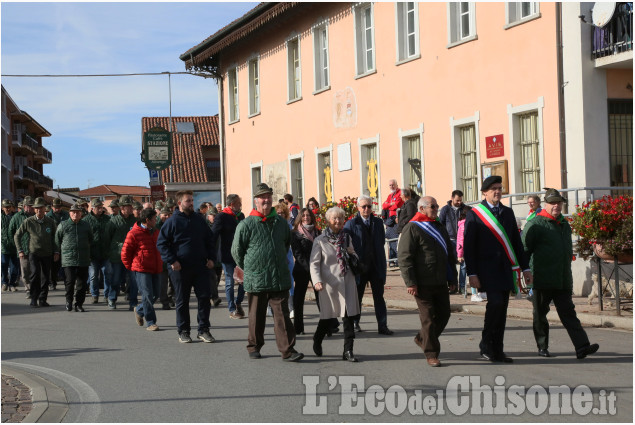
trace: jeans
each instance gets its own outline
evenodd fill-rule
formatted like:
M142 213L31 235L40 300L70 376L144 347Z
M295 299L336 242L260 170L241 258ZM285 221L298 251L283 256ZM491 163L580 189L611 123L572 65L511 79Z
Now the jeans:
M244 287L242 284L238 286L237 297L234 300L234 280L233 278L234 270L236 266L229 263L222 263L222 266L225 273L225 291L228 307L230 313L236 311L236 304L241 304L244 299L244 293L245 295Z
M108 260L103 259L101 260L91 260L89 268L89 276L88 281L91 294L94 297L99 297L99 292L100 286L104 286L104 293L106 288L104 284L106 273L107 264Z
M148 326L156 324L156 314L153 305L159 296L161 287L160 278L160 274L155 274L139 272L133 272L135 275L135 280L142 295L141 298L141 303L137 308L137 314L145 318Z
M19 276L20 268L19 260L17 255L1 254L2 276L2 284L17 287L17 281Z
M465 261L464 262L460 263L459 276L459 290L463 292L465 291L466 283L466 268Z
M64 267L65 275L65 294L66 302L72 304L75 297L76 306L82 306L85 300L86 292L86 285L88 277L88 267Z
M137 298L138 290L133 272L125 269L123 263L113 263L107 260L106 267L106 276L104 293L104 297L112 301L116 301L121 282L122 282L127 275L130 281L129 304L132 307L138 304Z
M185 331L189 333L191 329L190 324L189 303L192 286L198 301L198 310L197 319L199 332L210 329L210 324L209 320L211 307L210 296L210 283L209 274L211 271L201 264L197 266L182 266L181 270L176 271L169 267L169 275L174 287L176 298L176 312L177 330L179 334Z

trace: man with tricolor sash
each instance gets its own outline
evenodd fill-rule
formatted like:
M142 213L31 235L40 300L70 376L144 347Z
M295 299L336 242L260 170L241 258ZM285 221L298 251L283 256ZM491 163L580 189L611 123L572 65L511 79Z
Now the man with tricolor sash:
M476 288L487 293L488 298L481 341L479 345L481 356L489 361L512 363L512 359L506 356L503 350L503 342L510 291L516 292L520 290L522 274L528 288L532 283L532 276L517 227L515 215L512 209L501 204L502 190L502 176L490 176L483 181L481 191L485 199L468 212L465 224L464 255L470 287Z
M420 199L417 204L418 211L402 231L398 249L398 258L400 270L409 294L414 296L419 311L421 329L414 339L415 343L423 350L429 366L434 367L440 366L439 356L440 350L439 337L450 319L450 307L449 290L455 290L457 282L456 259L456 251L443 224L437 218L439 206L434 198L427 196Z

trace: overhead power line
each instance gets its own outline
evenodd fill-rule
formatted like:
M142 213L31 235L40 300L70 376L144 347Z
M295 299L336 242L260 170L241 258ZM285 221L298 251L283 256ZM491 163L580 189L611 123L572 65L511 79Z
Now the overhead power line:
M1 77L12 77L35 78L56 78L79 77L118 77L141 76L166 75L188 75L208 77L208 75L201 73L194 73L185 71L171 72L144 73L132 73L110 74L2 74Z

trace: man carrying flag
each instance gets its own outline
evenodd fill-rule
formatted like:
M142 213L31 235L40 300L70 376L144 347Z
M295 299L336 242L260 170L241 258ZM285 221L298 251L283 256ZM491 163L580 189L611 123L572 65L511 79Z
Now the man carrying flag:
M440 346L439 337L450 319L450 307L449 290L455 290L457 282L456 252L445 227L437 219L439 206L434 198L427 196L420 199L417 203L418 211L408 224L403 228L398 248L398 259L400 270L409 294L414 296L419 312L421 329L414 339L415 343L423 350L429 366L436 367L441 365L439 360Z
M501 204L502 190L502 176L490 176L483 181L481 191L485 199L467 213L464 238L464 257L470 286L487 292L488 298L480 346L480 355L488 361L512 363L512 359L506 356L503 350L503 343L509 297L509 291L519 291L521 269L527 286L532 284L532 276L517 227L513 210Z

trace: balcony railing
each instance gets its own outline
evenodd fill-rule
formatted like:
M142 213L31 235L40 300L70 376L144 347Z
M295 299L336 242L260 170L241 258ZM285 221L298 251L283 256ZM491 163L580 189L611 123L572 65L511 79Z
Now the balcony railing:
M34 154L37 153L38 147L38 143L34 138L29 135L25 133L23 136L23 147L26 147L34 153Z
M48 150L42 146L38 146L37 149L37 153L35 157L35 159L39 160L41 162L50 164L52 161L52 153Z
M23 169L22 179L25 180L29 180L33 182L34 183L39 183L40 173L32 168L27 166L26 165Z
M632 39L632 16L633 18L632 2L626 3L618 3L612 18L604 27L594 27L592 34L593 38L592 43L592 59L596 59L621 53L633 50Z
M41 175L38 176L38 180L36 184L36 185L41 186L48 188L52 188L53 186L53 180L47 176L39 174Z

